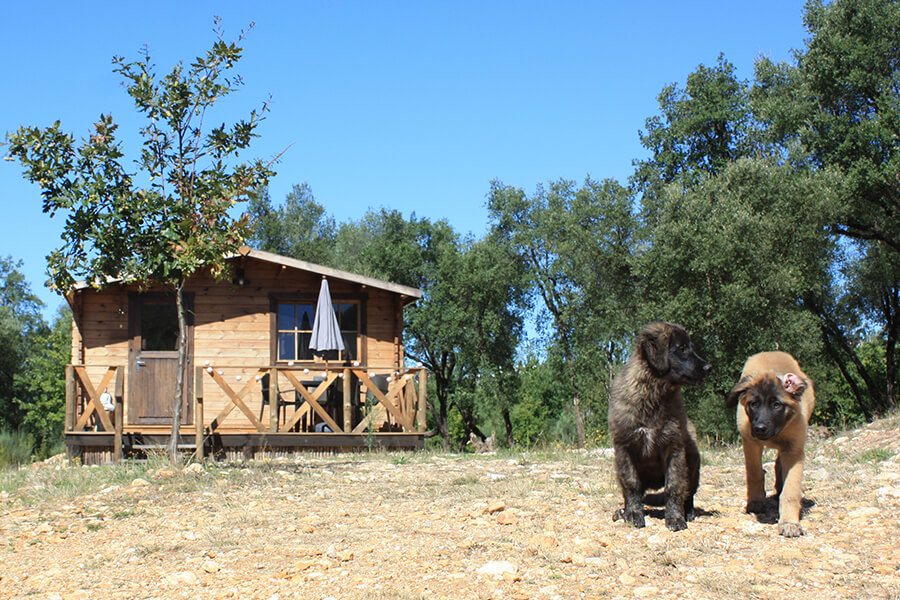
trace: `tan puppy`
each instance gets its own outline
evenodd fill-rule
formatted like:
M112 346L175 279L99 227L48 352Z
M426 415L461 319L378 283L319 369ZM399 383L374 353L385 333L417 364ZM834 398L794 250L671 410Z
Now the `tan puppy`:
M747 487L747 512L760 513L765 511L765 488L761 457L764 447L777 449L775 492L779 497L779 534L788 537L796 537L804 534L799 522L802 496L801 485L808 423L814 408L815 398L813 383L803 372L795 359L789 354L782 352L764 352L751 356L746 362L739 381L726 397L729 406L737 406L737 423L743 442Z

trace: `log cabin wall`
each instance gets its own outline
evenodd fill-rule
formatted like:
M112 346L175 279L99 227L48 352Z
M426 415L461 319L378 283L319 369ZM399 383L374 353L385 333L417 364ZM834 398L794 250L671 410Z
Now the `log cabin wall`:
M208 365L222 372L222 377L236 392L255 378L259 369L276 364L273 341L274 319L272 315L273 299L307 299L314 304L321 284L322 275L245 257L237 263L243 270L246 283L242 287L230 282L217 281L205 274L195 276L186 286L185 292L193 295L193 355L189 367ZM86 365L93 380L97 381L109 365L124 365L126 381L124 402L126 430L141 430L147 427L129 426L129 384L134 366L129 319L129 295L138 292L136 287L114 286L101 291L82 290L76 294L76 302L81 308L73 326L72 363ZM403 323L396 323L399 301L398 294L329 276L329 285L334 302L358 301L360 305L360 344L358 361L372 373L392 373L402 366L403 354L399 334ZM204 380L204 420L207 425L227 404L225 393L209 378ZM222 430L248 431L253 428L241 411L233 411L221 425ZM255 390L244 398L249 408L266 423L269 418L268 408L262 406L261 394ZM297 361L295 365L309 368L314 373L325 364L320 361Z

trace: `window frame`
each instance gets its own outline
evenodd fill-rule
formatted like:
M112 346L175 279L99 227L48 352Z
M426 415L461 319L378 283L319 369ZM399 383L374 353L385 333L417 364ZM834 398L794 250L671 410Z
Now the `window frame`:
M295 353L299 354L297 346L299 333L307 331L299 329L287 330L278 329L278 318L279 306L283 304L301 304L312 305L314 319L317 300L317 295L305 293L294 294L270 294L270 364L274 366L282 366L292 362L296 364L313 364L325 362L322 358L314 354L309 358L281 359L279 355L279 341L280 333L295 332ZM347 304L356 304L357 329L353 330L341 330L342 334L346 331L355 332L356 342L356 358L352 360L361 364L365 364L366 343L365 338L367 299L365 295L351 294L332 294L332 301L334 305ZM338 358L329 360L347 364L351 359L342 356L343 352L338 352ZM342 317L338 316L339 322Z

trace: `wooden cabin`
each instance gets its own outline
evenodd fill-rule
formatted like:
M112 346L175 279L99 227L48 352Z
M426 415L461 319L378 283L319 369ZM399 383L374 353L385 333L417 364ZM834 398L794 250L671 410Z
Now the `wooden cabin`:
M189 312L180 448L201 455L249 456L278 454L306 449L333 450L373 447L422 448L425 429L426 370L407 366L402 342L403 308L421 297L420 290L245 247L230 259L233 279L222 282L203 272L187 281L184 298ZM170 435L176 386L178 329L174 295L162 289L141 290L137 285L113 283L99 290L78 284L68 297L73 310L72 364L67 367L66 440L69 456L80 456L85 463L102 462L164 446ZM345 349L317 355L308 346L322 278L328 282Z

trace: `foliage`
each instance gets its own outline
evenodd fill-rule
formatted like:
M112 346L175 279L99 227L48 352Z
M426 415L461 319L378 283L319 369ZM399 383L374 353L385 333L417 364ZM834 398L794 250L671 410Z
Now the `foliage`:
M22 265L21 261L15 261L10 257L0 258L0 428L17 428L20 424L22 416L18 404L15 399L17 394L16 380L33 345L34 338L45 333L46 326L40 314L42 303L33 293L20 270Z
M633 316L638 297L631 265L636 247L638 222L632 210L633 196L613 179L599 182L587 179L581 187L564 180L541 186L530 197L520 189L493 182L488 203L493 235L511 245L528 271L530 292L539 300L541 309L537 319L545 340L560 352L562 384L570 395L578 442L582 446L585 441L585 416L605 417L605 394L599 394L604 404L599 406L584 394L597 390L596 381L607 382L613 365L623 353L627 332L634 328ZM587 399L588 403L583 410L582 402Z
M3 428L0 431L0 470L16 467L30 463L32 459L32 453L34 442L31 436L24 431L10 430Z
M817 290L829 277L828 269L834 248L829 238L821 236L822 223L815 216L827 217L820 206L828 201L828 193L821 178L762 160L743 159L726 165L722 173L683 193L672 191L650 236L651 245L640 259L640 275L646 287L643 321L662 318L679 322L690 330L704 357L714 365L713 375L704 387L687 395L700 432L716 436L722 431L732 432L732 419L722 407L721 395L733 385L746 357L759 351L781 349L792 353L803 365L820 361L819 338L815 321L799 302L807 290Z
M316 201L308 184L294 185L281 206L273 208L267 188L251 196L248 209L252 233L248 239L248 243L255 247L278 254L324 265L332 265L337 230L334 218L325 214L325 208Z
M114 57L114 71L121 76L137 110L146 120L139 132L142 145L136 164L142 177L137 178L125 167L123 146L116 137L118 127L110 115L101 115L89 137L77 145L73 136L63 132L59 121L47 128L23 127L8 136L10 156L22 163L25 178L40 187L44 212L66 214L62 246L48 256L49 273L57 290L67 293L77 276L96 286L106 285L110 280L166 285L176 293L179 317L179 366L173 406L173 426L169 452L175 459L184 378L186 313L182 295L185 279L201 268L224 276L227 255L237 250L247 233L247 217L232 218L232 208L248 199L252 190L262 187L273 172L260 160L238 163L235 158L251 144L266 107L231 125L209 126L214 106L241 86L243 80L231 74L244 52L236 42L226 42L217 26L217 42L186 66L179 62L166 75L159 76L146 47L136 61Z
M22 413L22 430L33 437L38 455L47 456L62 440L65 416L65 366L70 362L72 338L72 315L69 307L61 308L51 328L47 331L35 337L21 372L16 376L17 403Z
M849 277L848 285L832 294L833 298L812 298L808 305L820 321L828 354L840 370L864 415L889 410L896 402L897 358L900 318L898 254L900 250L900 159L900 89L898 85L900 5L890 0L836 0L827 4L816 0L808 2L804 20L810 34L804 51L797 52L793 63L776 64L766 59L757 62L757 82L752 93L753 107L774 141L782 144L794 161L839 174L833 187L841 202L828 227L851 241L843 268ZM877 329L883 341L886 376L882 385L876 385L877 374L860 360L856 352L861 339ZM859 335L858 328L869 329Z

